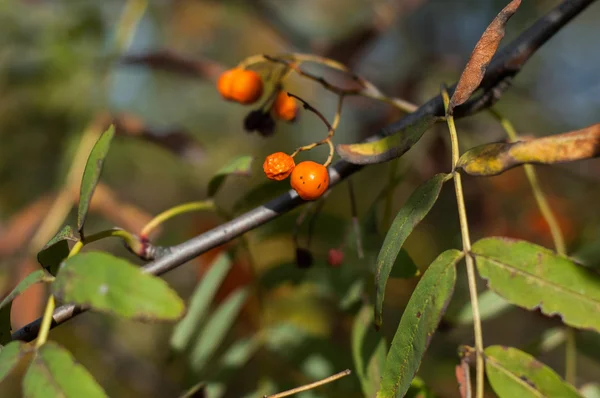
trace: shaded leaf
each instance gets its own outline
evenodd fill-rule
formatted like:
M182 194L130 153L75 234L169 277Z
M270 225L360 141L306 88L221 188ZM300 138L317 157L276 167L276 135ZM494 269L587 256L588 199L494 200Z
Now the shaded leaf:
M576 389L564 381L551 369L531 356L515 348L502 346L490 346L485 349L486 362L486 373L492 387L500 398L527 397L559 397L563 398L574 397L580 397Z
M405 241L416 226L427 214L431 210L439 195L443 184L449 176L445 174L437 174L417 188L408 199L403 207L397 214L386 236L378 256L376 264L375 281L376 288L375 321L376 326L382 325L382 311L386 285L393 266ZM415 275L417 271L416 268L413 270L407 270L406 276Z
M199 370L206 365L208 361L220 345L239 314L245 301L248 293L246 288L241 288L232 293L216 310L209 319L205 327L200 333L195 346L191 353L191 362L193 370Z
M485 74L487 67L492 59L505 33L505 27L508 21L517 10L521 3L521 0L513 0L498 14L486 29L476 45L467 64L464 69L458 82L449 104L448 113L452 114L453 108L462 104L468 100L471 95L479 86Z
M542 313L550 316L561 315L563 322L571 326L600 331L600 317L589 316L600 311L600 275L580 266L548 249L529 242L505 238L486 238L475 243L472 248L480 275L487 280L489 288L512 303L530 310L539 308Z
M184 313L185 308L183 302L176 292L171 289L165 281L159 278L145 273L139 268L124 260L102 252L90 252L76 255L65 260L52 286L52 292L57 298L66 303L88 306L97 311L114 314L131 319L147 321L171 321L179 319Z
M351 163L358 164L372 164L385 162L401 156L409 150L436 121L438 117L427 115L422 118L416 120L401 130L393 133L383 138L376 141L352 144L338 144L336 149L341 158Z
M388 353L379 392L378 390L377 397L382 398L402 396L407 392L419 368L423 356L444 312L453 292L456 278L456 264L463 258L463 253L457 250L447 250L438 256L424 274L414 291L406 307Z
M69 242L75 242L79 240L74 236L72 228L68 225L66 225L47 243L38 254L37 257L38 262L52 275L56 275L61 262L68 257L70 251Z
M251 156L242 156L236 159L235 159L228 164L222 168L213 176L208 185L208 196L211 197L215 196L225 180L229 175L238 175L249 176L253 159Z
M191 298L186 315L175 327L169 343L173 349L181 351L187 347L193 335L198 329L208 310L211 302L219 287L232 266L230 258L227 253L221 253L205 274L195 290Z
M457 166L471 175L484 176L496 175L514 167L527 163L540 164L553 164L581 160L600 156L600 124L596 124L580 130L534 139L509 143L496 143L483 145L465 152L459 160Z
M83 228L93 193L98 182L102 171L104 161L106 157L113 137L115 133L114 126L111 125L100 137L92 149L87 161L82 178L79 201L77 227L80 234L82 234Z
M53 397L62 398L80 398L107 397L107 395L85 368L76 362L72 355L67 350L52 342L46 342L36 353L23 379L23 386L24 396L28 398L49 398Z
M12 303L15 298L34 284L42 282L51 282L55 279L44 270L38 270L31 273L21 280L13 290L4 298L0 304L0 320L1 324L0 335L0 344L4 344L11 341L10 326L10 315Z
M367 342L369 331L375 332L370 327L373 321L373 306L364 306L357 315L355 319L352 331L352 352L356 373L361 385L363 393L367 397L373 397L377 391L382 371L385 365L385 361L387 349L385 341L379 333L376 334L376 339L375 344L370 344L371 347L367 347ZM372 340L374 336L370 336Z
M0 382L2 382L19 363L26 353L28 346L24 343L20 341L12 341L0 349Z

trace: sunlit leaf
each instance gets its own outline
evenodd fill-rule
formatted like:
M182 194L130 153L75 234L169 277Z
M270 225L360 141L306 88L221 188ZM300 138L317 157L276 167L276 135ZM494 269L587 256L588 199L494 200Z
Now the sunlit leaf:
M452 113L453 108L462 104L468 100L471 95L479 86L485 74L487 67L492 59L505 33L505 27L508 21L517 10L521 3L521 0L513 0L498 14L486 29L476 45L467 64L464 69L458 82L449 104L449 113Z
M162 279L145 273L139 268L124 260L102 252L90 252L76 255L65 260L58 273L55 281L52 285L52 292L60 301L85 306L89 306L94 310L118 315L126 318L145 321L171 321L179 319L184 313L184 303L174 290Z
M589 315L600 312L600 275L580 266L548 249L528 242L505 238L486 238L475 243L472 248L480 275L487 280L489 288L512 303L530 310L539 308L546 315L560 315L564 323L576 327L600 331L600 317Z
M341 158L351 163L358 164L372 164L385 162L401 156L409 150L413 145L417 143L424 133L436 122L437 118L430 115L426 115L410 124L401 130L396 132L386 132L387 136L376 141L352 144L338 144L336 149Z
M486 365L486 373L492 387L500 398L529 397L559 397L563 398L574 397L581 397L573 387L564 381L551 369L531 356L515 348L500 346L490 346L485 349Z
M382 323L382 311L386 284L393 267L405 241L413 230L423 219L432 208L438 197L443 184L449 176L445 174L438 174L431 178L416 189L408 199L403 207L397 214L385 238L377 259L375 278L376 291L375 314L375 324L379 327ZM417 269L407 270L404 276L413 276L417 274Z
M28 347L26 344L20 341L13 341L0 348L0 382L4 380L10 373L19 363L24 356L26 355Z
M439 255L426 271L415 289L406 307L388 353L382 378L380 388L377 394L377 398L388 398L404 396L417 372L424 354L444 312L453 292L456 278L456 264L463 258L463 253L456 250L448 250Z
M253 157L251 156L242 156L237 158L222 168L213 176L208 185L208 196L211 197L215 196L225 180L225 178L231 175L240 175L247 176L250 174Z
M470 175L487 176L499 174L509 169L526 163L543 164L552 164L576 161L600 156L600 124L595 124L581 130L513 143L496 143L483 145L472 149L463 154L457 165Z
M78 239L74 236L72 228L68 225L66 225L47 243L38 254L37 257L38 262L52 275L56 275L61 262L67 257L70 251L69 242L76 242Z
M214 262L204 276L196 288L191 298L186 315L176 326L171 337L170 343L172 348L179 351L183 350L188 346L191 339L194 334L198 329L202 321L206 315L214 296L225 277L231 268L232 264L228 253L222 253Z
M246 288L241 288L232 293L215 311L209 319L206 325L199 335L195 345L190 355L191 362L193 369L198 370L202 369L221 344L230 328L231 328L245 303L248 292Z
M81 235L93 193L98 182L102 171L104 161L107 155L113 137L115 133L114 126L111 125L100 137L94 146L87 160L82 178L78 210L78 216L77 227Z
M46 342L36 353L23 379L23 386L24 396L30 398L54 398L107 397L107 395L85 368L76 362L72 355L63 348L52 342Z
M12 303L15 298L26 290L31 286L37 283L44 282L51 282L55 279L45 271L40 269L31 273L21 280L13 290L4 298L0 304L0 344L5 344L11 340L10 325L10 315Z
M379 333L375 333L371 327L373 320L373 306L364 306L357 315L355 319L352 331L352 351L356 374L359 379L364 394L368 397L374 396L378 388L382 371L385 364L387 350L385 341ZM371 330L371 340L375 340L373 344L368 344L368 335Z

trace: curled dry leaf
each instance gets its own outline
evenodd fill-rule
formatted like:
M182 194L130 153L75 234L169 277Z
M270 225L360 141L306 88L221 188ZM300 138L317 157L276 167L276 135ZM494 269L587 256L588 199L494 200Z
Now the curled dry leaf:
M511 143L498 143L482 145L466 152L459 160L457 166L470 175L487 176L499 174L509 169L526 163L545 164L553 164L581 160L600 156L600 124L596 124L580 130L531 140Z
M495 54L500 42L504 36L506 24L521 4L521 0L513 0L498 14L486 29L476 45L466 66L461 75L449 104L448 113L452 114L453 108L466 102L471 95L479 86L485 74L487 67Z

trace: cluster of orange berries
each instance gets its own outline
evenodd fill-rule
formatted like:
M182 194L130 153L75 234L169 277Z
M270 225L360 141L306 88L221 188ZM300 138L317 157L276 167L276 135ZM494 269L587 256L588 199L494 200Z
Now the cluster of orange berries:
M222 73L218 80L217 85L218 90L224 99L247 105L252 104L259 100L263 93L263 81L260 75L254 71L241 68L233 68ZM272 117L285 121L290 122L295 120L298 112L298 106L295 100L282 91L277 91L274 101L270 98L267 102L271 106L265 106L266 110L261 109L253 111L247 116L244 122L246 130L250 132L256 130L264 136L268 136L274 133L275 124Z
M263 165L263 169L267 177L272 180L281 181L291 176L291 186L303 200L314 200L320 197L327 189L329 185L329 175L326 167L315 162L305 161L296 165L293 157L282 152L277 152L268 156ZM244 104L251 104L259 100L263 93L263 80L257 72L241 68L234 68L222 73L218 80L217 85L218 90L224 99ZM298 106L295 100L282 91L278 91L274 100L266 111L262 109L252 111L246 118L244 123L247 131L258 131L264 136L271 135L274 131L274 123L271 117L290 122L296 119L298 111Z
M311 161L304 161L296 165L292 157L282 152L276 152L266 157L262 168L269 179L280 181L286 179L291 175L290 183L292 188L296 191L301 198L305 200L314 200L320 197L327 189L329 185L329 175L326 167L318 163Z

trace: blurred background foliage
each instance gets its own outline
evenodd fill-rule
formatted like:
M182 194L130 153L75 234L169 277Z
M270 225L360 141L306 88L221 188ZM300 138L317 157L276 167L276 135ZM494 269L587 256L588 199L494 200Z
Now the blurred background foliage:
M338 59L388 93L419 104L438 93L440 82L455 82L481 32L506 2L499 0L255 0L249 1L151 0L137 28L125 58L165 52L204 65L200 73L182 73L151 62L125 62L112 45L124 2L119 0L1 0L0 9L0 286L5 293L36 266L27 246L64 180L84 129L106 114L126 120L109 153L89 231L115 226L137 229L152 215L177 204L206 198L206 185L214 173L236 156L255 156L252 177L231 177L216 198L220 206L236 215L287 189L287 183L267 183L259 166L267 153L287 151L325 137L326 131L314 115L303 113L295 124L278 123L276 136L268 139L244 132L241 121L252 108L224 102L215 89L215 71L231 67L247 56L260 53L311 52ZM358 307L351 297L380 247L365 243L367 261L358 259L351 229L351 214L347 182L334 189L315 221L310 247L316 264L308 270L295 267L293 234L300 209L248 234L249 253L232 244L212 251L166 275L167 279L186 299L223 250L230 250L233 264L213 303L215 308L239 287L255 281L261 289L253 292L206 367L194 367L193 353L169 350L172 325L137 324L89 312L52 331L52 337L68 347L112 396L174 396L200 381L223 381L225 396L239 397L254 391L263 394L297 386L353 366L350 342L352 323ZM541 136L577 129L597 122L600 109L600 52L595 51L600 33L600 7L597 3L573 21L535 55L497 106L523 134ZM539 168L540 178L563 229L570 252L581 264L600 268L600 184L600 163L595 160L568 165ZM465 178L467 208L473 238L501 235L527 239L551 248L550 236L520 168L492 178ZM368 167L352 178L361 222L374 213L381 234L389 224L382 205L372 206L376 195L386 187L391 167L403 169L404 177L393 193L394 213L421 181L450 167L450 149L445 128L435 127L399 162ZM439 397L459 396L454 375L458 344L472 344L472 326L453 321L469 299L463 271L440 333L435 336L419 374ZM407 241L406 250L422 270L444 249L461 247L454 193L446 186L433 210ZM526 349L560 321L512 307L484 323L484 344L505 344ZM401 116L397 110L361 97L346 100L335 143L356 142ZM218 216L207 214L176 218L164 226L157 244L175 244L223 222ZM503 131L486 113L458 122L462 149L504 139ZM388 284L383 335L390 341L416 280L392 279ZM578 385L600 378L600 343L597 335L579 334ZM294 76L285 89L299 95L330 118L335 113L336 97L318 85ZM14 329L39 317L46 293L37 285L14 303L12 319ZM526 1L509 24L505 44L559 2L547 0ZM302 397L361 397L358 380L354 374ZM249 360L228 368L221 363L227 348L254 335L261 338ZM539 354L540 359L563 373L563 347L559 345ZM339 268L326 264L328 249L343 248L346 257ZM135 261L119 244L97 243L93 249L109 250ZM344 77L315 66L311 70L343 85ZM301 157L324 161L327 149L319 148ZM309 229L305 221L298 239L304 246ZM135 129L151 132L149 140L136 138Z

